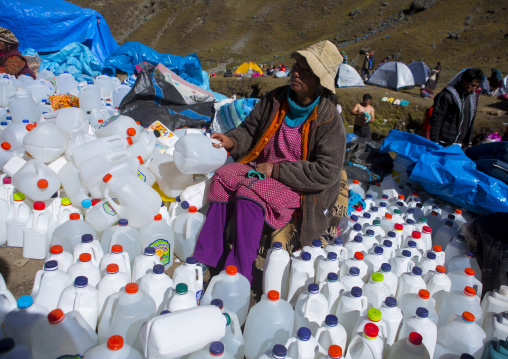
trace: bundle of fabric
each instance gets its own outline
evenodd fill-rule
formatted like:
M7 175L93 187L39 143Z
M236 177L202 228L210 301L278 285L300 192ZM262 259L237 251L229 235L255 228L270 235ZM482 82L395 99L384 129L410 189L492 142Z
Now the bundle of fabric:
M241 99L227 99L215 104L215 115L211 127L214 132L224 133L240 125L259 101L259 99L251 98L243 98Z
M391 173L393 165L393 161L389 154L381 153L379 151L381 144L375 141L360 137L356 137L350 141L347 145L344 167L347 174L348 178L358 180L363 183L367 183L374 184L387 175Z

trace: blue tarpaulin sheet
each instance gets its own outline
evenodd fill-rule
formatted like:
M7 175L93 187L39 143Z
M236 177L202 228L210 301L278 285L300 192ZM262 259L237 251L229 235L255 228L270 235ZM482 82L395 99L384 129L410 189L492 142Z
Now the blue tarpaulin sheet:
M75 42L82 43L89 47L92 53L101 65L118 46L112 35L106 22L100 13L91 9L86 9L62 0L0 0L0 25L12 31L20 42L20 50L31 48L40 53L59 51L69 44Z
M424 190L441 198L475 213L488 214L498 212L508 212L508 185L497 179L477 170L475 162L466 156L460 146L454 145L445 148L422 154L411 173L409 180L419 184Z
M438 150L443 147L421 136L392 129L384 141L379 150L381 153L396 152L410 159L415 163L420 157L420 156L430 151Z
M116 71L120 70L131 76L135 71L135 66L142 62L147 62L156 66L159 62L185 80L201 87L204 83L201 64L199 59L195 53L184 57L168 54L161 54L146 45L136 42L126 42L112 53L106 61L104 65L104 73L111 76L116 75Z

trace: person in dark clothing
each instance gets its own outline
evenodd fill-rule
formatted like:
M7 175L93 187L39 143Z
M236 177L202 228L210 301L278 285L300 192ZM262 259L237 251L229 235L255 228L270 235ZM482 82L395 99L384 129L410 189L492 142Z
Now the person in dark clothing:
M442 69L441 63L439 62L437 62L437 64L435 68L433 69L438 72L437 73L435 82L435 86L436 88L438 87L438 83L440 78L440 74Z
M478 95L476 91L482 80L484 75L480 69L476 68L469 68L463 73L460 81L453 86L449 85L438 94L434 100L433 112L430 121L430 140L444 146L449 146L455 144L460 144L464 150L471 145L473 124L476 114L478 102Z
M364 59L362 66L361 77L364 81L368 80L368 76L370 65L369 58L369 54L367 53Z
M35 79L36 77L35 73L29 68L28 63L26 59L17 48L19 44L18 40L12 32L6 28L0 27L0 73L4 73L18 77L21 75L27 74Z
M363 102L356 104L352 111L351 109L351 114L355 115L354 132L357 136L372 139L372 134L368 123L375 120L375 113L374 109L370 104L372 97L370 94L364 94L363 98Z
M487 80L489 80L490 90L491 90L491 94L494 95L497 93L497 89L502 87L503 85L503 77L501 71L495 68L491 68L491 77Z

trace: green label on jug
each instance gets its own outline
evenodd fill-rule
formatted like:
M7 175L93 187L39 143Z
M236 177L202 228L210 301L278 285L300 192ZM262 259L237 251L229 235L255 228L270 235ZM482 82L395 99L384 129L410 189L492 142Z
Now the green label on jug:
M102 122L100 126L99 125L99 129L102 128L106 127L107 126L111 123L115 121L119 116L119 115L117 116L113 116Z
M170 256L170 246L169 242L163 239L158 239L150 244L149 247L151 247L155 248L155 254L157 254L160 258L161 264L163 265L167 265L170 261L169 254Z
M74 354L76 355L65 355L57 357L56 359L81 359L84 357L78 354Z

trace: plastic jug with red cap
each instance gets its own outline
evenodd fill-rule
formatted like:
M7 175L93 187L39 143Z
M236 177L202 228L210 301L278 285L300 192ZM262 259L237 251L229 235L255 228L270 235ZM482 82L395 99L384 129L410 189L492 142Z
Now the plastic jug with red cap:
M65 222L59 226L55 228L51 241L51 245L60 245L64 248L62 249L73 254L75 246L81 242L83 235L87 234L91 234L95 240L97 237L96 231L86 222L82 220L81 215L77 213L71 213L69 216L69 220Z
M201 266L197 265L197 260L193 257L188 257L183 265L178 266L175 270L173 276L173 280L175 284L182 283L186 284L190 290L196 294L196 301L199 305L203 295L203 275Z
M197 208L193 206L190 206L187 213L180 214L172 223L172 227L175 237L175 246L174 253L180 260L184 260L188 257L192 256L198 236L206 218L204 214L197 212Z
M65 314L74 311L79 312L94 331L95 331L97 325L98 311L98 290L88 283L88 276L79 276L74 279L73 284L64 289L59 299L58 306Z
M88 195L89 192L81 180L79 176L79 172L72 162L68 162L59 170L59 176L60 178L67 197L69 198L70 202L85 209L91 207L91 201Z
M23 232L23 255L25 258L40 259L44 259L49 249L54 227L52 213L46 207L44 202L35 202L31 213Z
M92 262L99 264L102 259L104 252L100 243L98 240L93 238L93 235L88 233L83 235L81 239L81 242L77 244L74 248L73 252L74 264L79 260L79 256L83 253L89 253L92 257Z
M486 339L486 335L484 331L475 321L475 316L471 313L466 311L460 315L455 315L444 325L438 329L437 336L437 342L434 354L434 358L440 358L446 355L460 355L463 353L467 353L471 355L476 359L480 359L483 353Z
M94 261L91 254L87 252L80 254L78 261L70 266L67 271L70 278L73 282L78 276L86 276L88 279L88 285L96 287L101 279L101 273L98 267L98 262Z
M150 320L156 313L156 306L154 300L146 293L138 289L137 283L129 283L119 293L115 293L109 296L103 309L103 313L98 328L99 342L104 343L112 335L121 335L127 344L133 345L137 337L143 323Z
M298 298L295 305L295 328L299 328L303 326L309 328L314 336L317 331L322 325L328 313L328 303L326 298L319 290L319 285L311 282L308 286L307 290L299 294Z
M158 314L163 310L165 304L171 293L174 286L173 281L164 271L164 267L160 264L155 264L151 270L146 274L138 280L139 288L151 296L155 302Z
M355 325L362 316L367 313L368 303L367 298L363 294L361 287L354 287L349 291L345 292L342 296L337 306L337 310L335 314L337 316L339 323L343 326L347 333L348 339L353 337Z
M361 332L362 329L366 324L371 323L375 324L379 330L379 336L385 343L387 336L387 327L385 322L381 320L382 318L382 313L379 309L375 308L370 308L364 315L360 317L356 323L355 327L354 332Z
M46 122L40 124L34 128L24 137L23 142L25 150L34 158L46 163L52 162L65 153L69 140L68 133L59 128L54 122Z
M148 161L153 155L157 138L152 132L148 132L144 129L140 128L140 135L135 143L128 147L127 151L132 155L136 157L141 157L143 161ZM133 131L129 132L133 134Z
M68 268L74 263L73 256L70 252L64 251L62 245L52 245L50 249L45 258L45 262L49 261L54 260L58 262L59 269L67 272Z
M226 150L222 147L218 148L214 147L213 144L215 140L200 134L187 134L179 139L176 143L173 155L175 164L181 173L188 174L205 174L216 170L224 164L228 155Z
M90 158L107 153L125 151L129 145L125 137L116 135L95 139L87 142L73 148L71 152L72 154L72 159L76 167L79 168L84 161Z
M132 227L127 219L123 218L119 220L117 225L110 227L104 231L101 240L101 244L104 252L109 252L113 245L118 244L122 246L123 250L129 254L130 263L132 267L135 258L142 254L141 241L140 233L137 229Z
M349 344L345 359L355 359L359 358L366 359L382 359L384 351L384 342L379 336L379 329L377 325L372 323L367 323L361 332L354 333Z
M362 185L358 180L353 180L352 183L350 183L349 189L358 194L362 199L365 198L365 191Z
M46 307L50 311L57 308L58 303L61 293L66 287L72 283L71 279L66 272L58 268L58 261L52 260L44 263L44 269L37 272L35 278L31 294L36 304Z
M25 119L32 123L37 121L36 103L31 93L21 87L17 87L14 93L9 97L8 102L9 108L11 115L13 123L20 123Z
M127 274L129 278L132 278L130 261L128 253L123 251L123 247L118 244L114 244L116 245L112 245L110 251L105 254L100 263L100 271L103 278L106 274L108 265L113 263L118 265L119 271Z
M127 283L130 283L130 278L125 272L120 272L118 264L114 263L111 263L107 266L106 273L96 287L98 291L98 303L99 313L101 314L105 302L110 295L120 292L121 289L125 287ZM99 321L101 318L99 316Z
M105 198L115 210L121 218L126 218L133 227L140 228L152 221L155 215L158 214L161 202L161 196L151 187L141 181L135 176L123 175L125 176L113 176L109 173L102 178L107 184L104 194ZM113 197L119 200L119 204L113 201Z
M56 216L56 221L55 226L57 227L70 219L70 214L75 213L81 216L82 214L80 209L72 204L71 200L67 197L63 197L63 198L54 200L56 201L60 201L60 205L58 206L56 211L54 213L55 218Z
M261 300L252 307L247 318L244 329L245 351L245 357L248 359L257 359L266 351L273 347L276 343L284 343L292 336L294 325L294 312L292 307L287 301L280 299L278 291L271 290L266 296L262 296Z
M399 359L413 358L416 359L431 359L432 355L423 341L424 337L420 333L416 332L412 332L407 336L398 340L389 350L389 354L388 354L390 358Z
M171 228L162 218L162 214L158 214L154 217L153 221L144 226L140 229L141 241L141 247L144 248L149 247L154 248L156 254L160 260L160 264L164 265L166 269L172 266L175 243L173 230Z
M470 286L466 286L462 291L453 291L446 293L439 308L439 315L438 328L444 325L452 315L458 315L465 311L472 313L475 317L475 322L481 326L483 323L483 311L480 304L480 299L476 294L476 290Z
M131 138L133 143L137 143L143 129L140 125L138 125L134 119L128 116L121 115L119 116L113 116L109 118L99 125L95 132L96 137L101 138L110 136L117 135L124 138L129 137Z
M483 285L481 281L478 280L475 276L475 271L471 268L466 268L465 270L461 271L448 272L448 276L451 282L451 286L450 291L461 291L464 287L469 286L476 290L476 295L481 298L482 296Z
M263 272L263 293L266 294L271 290L277 291L283 299L287 301L290 269L290 257L288 252L282 248L282 242L273 242L272 245L267 254Z
M244 324L247 316L250 300L250 284L246 277L237 272L237 268L230 264L225 270L221 271L219 275L217 275L212 278L202 299L202 304L207 304L211 303L211 300L217 298L221 299L226 307L237 314L241 326Z
M350 269L350 268L355 267L359 269L359 276L364 282L367 280L368 272L368 265L365 263L364 258L364 253L357 251L359 252L355 252L353 258L346 259L342 264L340 268L340 273L348 273Z
M32 297L28 295L23 295L17 301L17 307L9 312L3 320L3 329L5 337L11 337L18 344L23 344L30 348L32 339L31 331L40 321L47 320L48 310L44 307L40 306L34 303Z
M132 264L132 282L136 282L145 275L151 272L154 265L160 264L160 257L156 253L155 248L151 247L147 247L144 249L144 253L135 257Z
M101 200L94 205L87 211L86 216L86 221L94 230L98 232L102 232L113 225L118 222L119 218L116 212L106 200Z
M101 344L97 346L92 348L85 352L85 357L88 359L143 359L143 357L138 351L128 344L124 343L123 337L119 335L113 335L108 339L107 343Z
M313 256L308 252L302 251L298 257L293 254L293 257L291 259L291 267L289 279L288 290L288 294L287 301L291 303L293 306L295 305L299 295L301 292L305 291L308 285L314 282L315 271L313 263L311 260Z
M82 357L87 350L97 345L98 343L97 335L88 324L79 312L73 311L65 314L61 309L55 309L48 314L48 319L43 321L33 329L32 352L35 359L58 358L63 356Z

